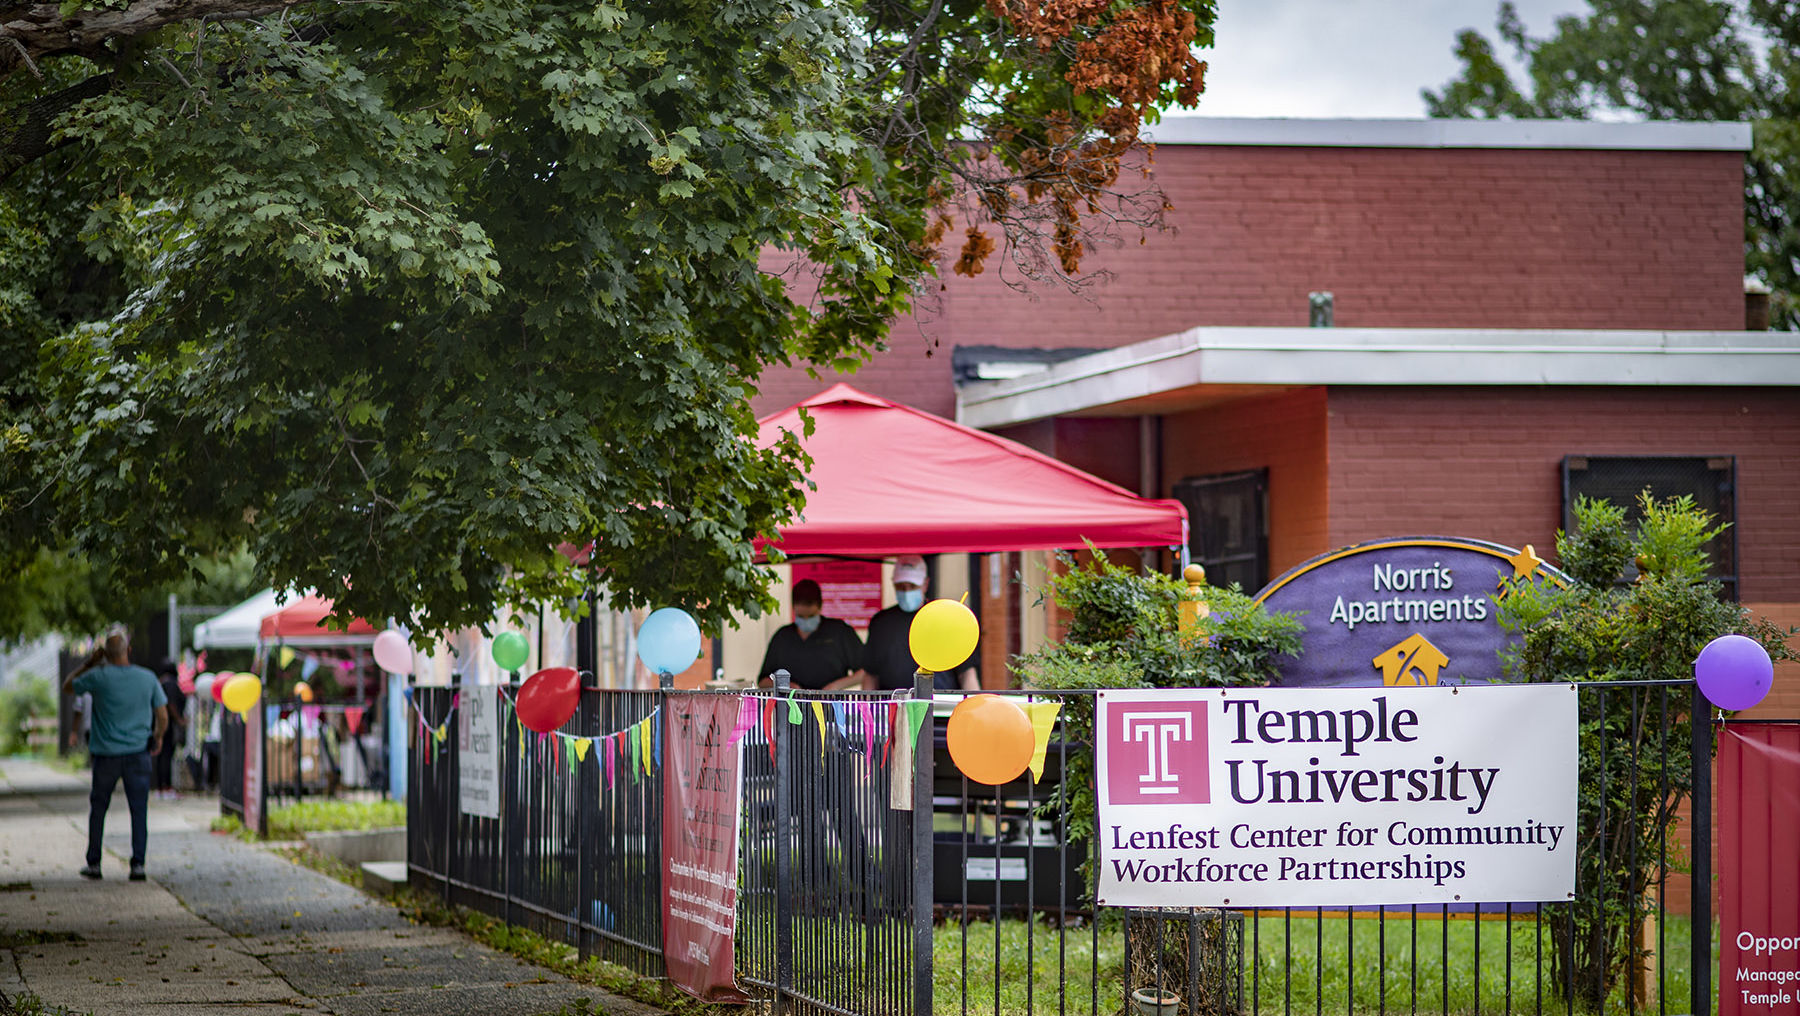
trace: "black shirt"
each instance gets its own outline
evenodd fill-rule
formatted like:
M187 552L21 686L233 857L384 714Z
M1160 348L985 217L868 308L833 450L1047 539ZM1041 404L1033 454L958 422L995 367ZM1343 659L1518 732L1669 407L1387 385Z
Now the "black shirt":
M867 641L863 654L863 668L875 676L879 687L884 690L911 689L917 666L912 657L908 639L911 624L917 612L902 611L898 606L890 606L875 614L870 623ZM935 674L933 687L953 691L961 686L957 675L974 664L979 648L951 671Z
M862 660L862 644L853 627L840 619L825 617L814 632L803 639L794 623L779 629L770 640L758 677L768 677L777 669L788 669L794 687L817 690L839 680L860 667Z

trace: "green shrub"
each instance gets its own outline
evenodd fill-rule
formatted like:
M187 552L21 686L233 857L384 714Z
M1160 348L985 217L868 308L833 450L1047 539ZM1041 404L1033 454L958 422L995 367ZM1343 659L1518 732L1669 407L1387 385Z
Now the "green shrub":
M53 686L49 680L32 674L25 674L19 680L0 690L0 756L27 751L25 723L33 718L56 718L58 705Z
M1640 497L1641 518L1633 527L1621 506L1580 498L1574 506L1575 533L1558 532L1557 553L1569 583L1511 579L1497 598L1499 624L1520 637L1502 656L1503 668L1515 680L1534 682L1690 681L1698 652L1712 639L1735 632L1757 640L1778 660L1794 657L1786 642L1793 631L1752 616L1737 603L1722 599L1718 584L1708 578L1707 543L1723 529L1688 496L1658 503L1646 493ZM1589 905L1574 907L1571 921L1554 923L1553 983L1579 1007L1596 1011L1624 979L1650 959L1636 931L1656 907L1653 888L1663 865L1679 870L1682 862L1663 853L1681 805L1692 791L1691 719L1686 691L1667 699L1667 712L1643 708L1632 693L1603 697L1582 712L1579 735L1580 784L1605 793L1583 793L1578 811L1577 882L1595 897Z
M1071 554L1057 552L1065 571L1052 577L1047 595L1069 615L1064 641L1013 659L1014 668L1030 687L1056 691L1105 688L1262 686L1278 676L1277 658L1300 655L1302 626L1293 615L1268 611L1237 587L1206 587L1201 594L1211 612L1190 632L1180 631L1181 604L1189 598L1186 584L1171 577L1116 565L1090 545L1090 560L1078 565ZM1090 750L1070 754L1067 773L1044 807L1046 814L1066 813L1070 839L1083 842L1093 835L1096 812L1093 786L1094 758ZM1091 696L1067 697L1060 717L1066 739L1092 744L1094 716ZM1090 893L1093 886L1092 857L1081 862Z

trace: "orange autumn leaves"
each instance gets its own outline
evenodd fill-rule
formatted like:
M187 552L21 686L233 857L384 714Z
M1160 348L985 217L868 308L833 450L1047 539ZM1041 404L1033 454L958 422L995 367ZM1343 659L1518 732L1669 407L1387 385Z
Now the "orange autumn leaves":
M1098 212L1108 189L1117 181L1126 155L1137 142L1144 115L1156 107L1171 87L1179 105L1193 107L1203 89L1206 64L1191 53L1202 29L1193 10L1174 0L987 0L988 9L1013 33L1047 55L1059 49L1069 61L1063 76L1077 96L1101 96L1105 105L1084 125L1065 110L1044 116L1042 137L1016 151L1014 174L976 188L981 215L998 222L1022 199L1026 203L1050 202L1051 251L1065 275L1078 273L1084 253L1081 216ZM971 277L980 274L995 244L978 225L968 226L954 272ZM933 195L934 215L923 239L934 248L954 226L941 193ZM990 140L1004 144L1021 140L1015 132Z

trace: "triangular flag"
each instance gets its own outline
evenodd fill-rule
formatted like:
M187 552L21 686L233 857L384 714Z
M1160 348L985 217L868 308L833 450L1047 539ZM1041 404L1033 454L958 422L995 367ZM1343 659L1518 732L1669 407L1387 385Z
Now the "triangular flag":
M654 748L654 740L653 725L651 719L647 717L639 723L640 730L639 739L642 748L641 755L641 765L645 776L652 775L652 755Z
M441 743L446 739L447 733L447 724L440 724L434 731L434 738L436 742Z
M603 751L607 785L610 788L615 785L616 768L615 763L616 754L613 743L613 738L609 736L603 743Z
M296 655L294 649L284 646L278 651L279 666L284 669L291 665Z
M793 697L791 689L787 700L788 708L788 721L790 725L801 725L803 722L803 715L799 701Z
M567 768L572 773L577 771L577 767L580 761L577 756L577 752L573 750L572 744L570 750L564 753L564 761Z
M905 715L908 740L916 742L921 728L929 713L932 703L927 700L912 700L902 704Z
M857 702L857 710L862 723L865 745L865 756L872 758L875 735L875 718L873 704L868 702Z
M886 764L891 756L894 737L897 727L897 720L899 713L899 706L897 702L890 701L887 705L887 715L882 764Z
M768 743L768 749L772 766L776 763L776 751L773 720L775 704L773 698L764 698L762 702L762 714L761 719L763 731Z
M746 696L741 700L738 716L727 737L727 745L735 745L749 730L755 723L757 718L756 701L753 697Z
M628 757L630 761L630 772L633 778L633 782L636 782L639 764L639 737L640 731L638 726L634 724L626 731Z
M1033 728L1034 740L1034 749L1029 768L1033 776L1034 783L1040 779L1045 767L1048 742L1061 707L1060 702L1037 702L1024 704L1024 708Z
M301 671L301 680L309 680L319 667L319 662L317 658L311 655L307 655L302 662Z
M350 706L345 709L346 723L350 733L354 735L360 733L361 724L365 711L363 707Z
M591 739L586 737L575 738L574 745L574 755L578 761L585 761L591 744Z
M662 766L663 725L660 721L660 716L653 714L652 718L645 720L652 725L654 732L654 763L658 769Z
M812 705L818 727L821 759L823 759L826 743L826 731L827 723L824 703L819 700L813 700Z
M561 747L562 739L560 736L556 736L546 735L551 744L554 761L559 765L562 760L562 751Z

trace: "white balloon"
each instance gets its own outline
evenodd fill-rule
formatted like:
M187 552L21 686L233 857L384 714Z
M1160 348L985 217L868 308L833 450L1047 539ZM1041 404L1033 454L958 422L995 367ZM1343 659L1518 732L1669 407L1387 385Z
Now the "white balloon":
M198 696L204 698L210 697L216 678L210 671L199 675L194 682L194 693Z
M414 669L413 653L410 644L403 634L393 629L388 629L377 635L373 645L373 653L377 663L387 672L402 675L410 675Z

